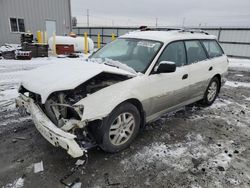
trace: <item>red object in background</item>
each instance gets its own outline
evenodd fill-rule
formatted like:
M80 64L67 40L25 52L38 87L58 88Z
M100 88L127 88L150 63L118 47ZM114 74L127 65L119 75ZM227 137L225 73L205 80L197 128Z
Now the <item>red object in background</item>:
M74 53L74 45L62 44L57 44L56 47L56 53L59 55L68 55Z

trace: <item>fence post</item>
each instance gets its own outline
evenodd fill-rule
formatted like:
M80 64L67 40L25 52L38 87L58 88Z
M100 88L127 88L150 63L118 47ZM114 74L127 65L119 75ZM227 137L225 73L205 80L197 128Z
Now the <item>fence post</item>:
M115 35L116 34L112 33L112 41L115 40Z
M84 54L88 54L88 41L87 32L84 32Z
M56 55L57 55L56 52L56 33L54 31L53 36L53 44L52 47L53 45L52 49L53 47L52 51L53 49L53 54Z
M44 35L44 42L46 45L48 41L47 36L47 32L45 30Z
M100 33L98 33L97 40L97 48L100 49L101 45L101 40Z
M220 26L218 34L218 42L220 42L221 31L222 29Z
M42 43L41 32L42 31L37 31L37 41L38 43Z
M42 30L41 32L41 42L39 43L44 43L44 38L43 34L44 34Z

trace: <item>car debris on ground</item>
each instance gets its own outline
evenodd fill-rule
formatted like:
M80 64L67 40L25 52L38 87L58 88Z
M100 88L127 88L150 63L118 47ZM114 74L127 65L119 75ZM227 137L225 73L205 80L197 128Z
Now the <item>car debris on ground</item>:
M44 171L43 162L42 160L41 162L35 163L34 166L34 173L44 172L42 171Z

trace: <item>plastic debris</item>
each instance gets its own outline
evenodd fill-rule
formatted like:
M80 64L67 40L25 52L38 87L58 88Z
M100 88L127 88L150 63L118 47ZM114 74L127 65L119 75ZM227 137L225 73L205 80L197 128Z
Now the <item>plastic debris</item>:
M44 171L43 165L43 161L42 161L38 163L35 163L34 166L34 173L38 173Z
M75 164L76 166L80 166L84 164L86 162L84 160L78 159Z
M23 175L23 176L17 179L12 183L10 183L5 186L2 187L9 188L22 188L24 185L24 181L25 175Z
M24 186L24 177L19 178L16 182L15 185L16 188L20 188Z
M79 183L75 183L72 187L73 188L81 188L82 184L81 182L77 182Z
M15 137L15 139L22 140L26 140L26 138L24 137Z

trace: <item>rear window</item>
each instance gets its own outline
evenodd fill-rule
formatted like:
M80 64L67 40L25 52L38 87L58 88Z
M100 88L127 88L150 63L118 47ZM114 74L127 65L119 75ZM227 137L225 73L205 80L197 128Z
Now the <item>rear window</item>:
M201 44L198 40L193 40L195 41L185 41L185 43L187 54L188 60L188 64L194 63L207 59L207 56L205 51Z
M223 52L217 41L213 40L206 40L202 41L202 42L207 51L210 58L218 57L223 55Z

